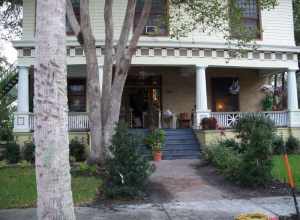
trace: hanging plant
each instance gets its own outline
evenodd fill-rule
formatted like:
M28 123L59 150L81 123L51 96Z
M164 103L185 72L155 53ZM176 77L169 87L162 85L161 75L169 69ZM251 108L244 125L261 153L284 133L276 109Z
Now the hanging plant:
M274 102L273 96L269 95L266 95L264 99L262 101L262 107L263 111L271 111L273 110L273 106Z
M232 83L232 84L229 88L229 93L233 95L235 95L239 94L240 90L240 87L239 82L237 79L235 82L235 79Z

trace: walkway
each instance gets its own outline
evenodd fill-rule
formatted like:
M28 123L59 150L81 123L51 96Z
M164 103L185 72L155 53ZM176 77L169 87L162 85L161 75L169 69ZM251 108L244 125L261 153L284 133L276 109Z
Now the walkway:
M289 198L279 197L272 198L262 198L247 200L220 200L201 202L170 203L157 205L155 204L137 205L125 206L116 206L112 208L96 208L80 207L76 209L77 220L133 220L233 220L234 217L242 213L263 213L271 217L278 216L288 216L294 212L292 202ZM0 220L36 220L36 209L15 209L13 210L0 210Z
M157 203L174 202L182 202L205 201L211 200L234 199L247 199L257 197L282 196L290 195L287 188L283 188L282 184L268 186L267 188L242 188L225 180L223 176L217 173L217 172L212 166L201 165L201 160L166 160L156 163L156 170L150 178L151 181L149 194L151 202Z

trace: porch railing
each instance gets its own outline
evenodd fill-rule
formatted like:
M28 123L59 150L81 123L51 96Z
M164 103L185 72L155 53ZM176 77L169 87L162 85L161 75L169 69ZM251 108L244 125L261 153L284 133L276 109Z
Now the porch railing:
M68 129L71 131L75 131L88 130L89 128L89 123L88 114L84 112L70 112L68 116ZM28 130L33 131L34 129L34 117L33 113L28 113L24 114L20 113L16 113L15 115L14 130L18 130L19 127L22 130L27 127ZM26 122L28 119L28 125L27 122Z
M219 127L226 128L232 128L233 125L238 122L239 119L247 115L262 115L271 119L274 123L276 127L287 127L288 125L288 112L286 111L272 111L270 112L212 112L210 113L211 117L217 118L216 119Z

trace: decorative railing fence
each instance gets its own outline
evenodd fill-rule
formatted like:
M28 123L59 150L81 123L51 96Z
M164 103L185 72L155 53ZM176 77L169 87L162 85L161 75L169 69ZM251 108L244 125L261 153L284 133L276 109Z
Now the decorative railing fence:
M214 112L208 113L208 117L212 117L216 119L218 124L218 127L227 129L232 128L235 123L241 118L247 115L262 115L271 119L274 123L276 127L287 127L289 122L289 117L287 111L276 111L272 112ZM89 129L89 123L88 114L84 112L83 113L77 112L70 112L68 118L68 129L71 131L80 131ZM14 126L15 131L34 131L34 115L31 113L15 113ZM158 127L162 127L162 118L161 114L158 114ZM201 128L200 124L196 127L194 123L194 128L200 129ZM176 123L171 127L176 129Z
M88 130L89 128L89 123L88 114L83 112L70 112L68 116L68 128L70 131L83 130ZM34 117L33 113L24 114L20 114L18 113L16 114L15 115L15 129L19 126L26 126L26 120L28 120L28 124L29 130L33 131L34 129Z
M288 125L288 112L286 111L271 111L269 112L212 112L211 111L210 116L216 118L219 127L224 128L232 128L233 125L241 118L247 115L262 115L271 119L274 123L276 127L287 127Z

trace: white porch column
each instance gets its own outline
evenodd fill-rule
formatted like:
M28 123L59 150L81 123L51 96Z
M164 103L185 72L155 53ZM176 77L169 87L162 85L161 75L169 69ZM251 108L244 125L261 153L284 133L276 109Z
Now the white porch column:
M31 114L29 112L29 67L23 66L21 66L17 69L19 69L18 73L17 100L17 113L15 113L14 124L14 131L17 132L29 132L33 127L33 123Z
M300 127L300 113L298 105L298 98L297 87L296 74L296 70L292 69L289 69L288 72L288 89L287 87L288 93L288 102L289 120L289 126L292 127Z
M17 111L20 113L28 113L29 111L29 68L24 66L20 67L19 66L18 81L18 100Z
M195 123L194 127L195 129L199 129L200 127L201 120L206 117L209 117L209 112L207 102L207 95L206 76L206 68L208 67L201 65L196 65L196 105L195 120L194 118Z
M288 109L289 111L298 110L298 101L297 88L296 75L296 71L294 70L289 70L288 73Z
M288 71L288 95L288 101L289 127L294 128L300 127L300 113L298 105L298 98L297 87L296 74L296 70L290 69Z
M103 66L101 65L98 66L99 70L99 77L100 89L102 95L103 78Z

